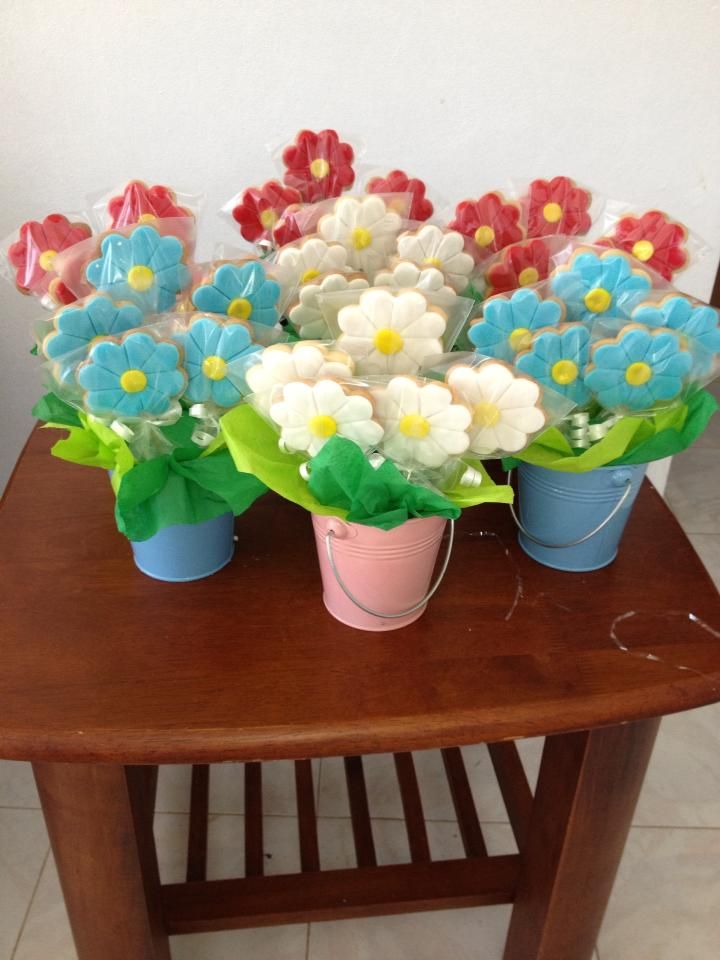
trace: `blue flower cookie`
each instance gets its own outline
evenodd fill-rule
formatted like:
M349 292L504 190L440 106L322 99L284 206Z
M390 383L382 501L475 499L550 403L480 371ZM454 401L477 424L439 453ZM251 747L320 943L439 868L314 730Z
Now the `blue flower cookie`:
M98 294L73 305L64 307L56 312L53 318L54 329L43 339L43 352L48 359L55 360L64 355L88 348L92 341L99 337L120 335L141 325L143 321L143 313L136 305L125 303L115 303L103 294Z
M696 304L687 297L680 295L672 295L657 303L645 303L640 305L633 311L632 319L649 327L665 327L676 331L683 337L691 339L690 348L693 354L696 372L701 375L709 374L713 369L716 357L720 352L720 315L713 307L703 304Z
M267 277L264 265L258 261L250 261L243 263L224 263L215 270L211 279L195 287L191 295L192 304L200 310L220 314L266 326L274 326L279 320L278 302L281 289L277 282Z
M610 250L599 256L593 252L581 251L575 254L567 265L558 267L550 278L551 291L565 303L568 320L588 322L604 317L629 317L633 307L647 295L652 285L649 275L643 270L632 268L624 252Z
M674 331L658 329L653 330L637 325L626 326L613 340L600 341L593 346L590 366L585 378L588 387L606 409L626 408L631 411L650 410L660 402L672 400L679 396L685 386L692 367L692 356L683 348L679 336Z
M175 236L163 236L151 225L139 225L127 237L117 233L107 234L101 242L101 256L88 264L85 271L88 282L97 289L106 292L115 300L129 300L147 313L164 312L175 304L178 294L190 283L190 273L183 261L184 251L182 243Z
M499 296L486 301L483 307L483 318L469 326L468 337L478 353L511 362L517 353L529 345L533 332L541 328L555 326L561 322L564 316L564 306L556 300L544 300L532 289L518 289L510 298Z
M566 324L559 328L542 331L533 336L529 349L517 356L515 366L544 386L564 396L575 404L582 406L590 400L590 393L584 381L584 373L588 362L590 349L590 334L586 327L581 324Z
M188 384L184 398L193 403L213 402L221 407L231 407L239 402L243 395L237 384L244 379L239 361L262 348L253 342L251 325L243 321L225 322L220 319L198 314L192 319L187 332L177 334L175 338L184 348L184 366L188 376Z
M90 413L110 417L162 416L171 409L185 389L186 377L181 365L181 350L176 344L163 340L158 340L147 332L134 331L119 341L108 339L98 341L91 349L87 360L78 369L78 382L85 391L84 406Z

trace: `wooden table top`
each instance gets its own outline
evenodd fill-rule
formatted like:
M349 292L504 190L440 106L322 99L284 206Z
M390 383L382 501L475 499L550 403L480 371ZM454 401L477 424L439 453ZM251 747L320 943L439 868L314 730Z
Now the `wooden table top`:
M359 632L339 624L324 611L310 518L304 511L268 494L237 521L237 552L231 565L208 579L187 584L166 584L147 578L134 568L128 543L114 528L112 496L105 471L66 464L48 455L58 432L36 429L22 455L0 511L0 757L17 759L138 763L292 758L447 746L568 731L680 711L720 699L720 599L693 548L658 494L646 483L636 503L617 562L597 573L565 574L538 565L519 549L508 508L494 505L467 510L458 525L456 546L446 580L423 617L409 628L381 634Z

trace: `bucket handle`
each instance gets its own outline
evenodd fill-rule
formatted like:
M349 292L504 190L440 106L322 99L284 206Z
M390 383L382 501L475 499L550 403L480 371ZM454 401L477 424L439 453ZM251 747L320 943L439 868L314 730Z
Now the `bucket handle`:
M607 526L620 510L630 495L632 488L632 480L628 479L625 483L625 489L622 495L609 514L593 529L582 537L566 543L559 544L547 542L536 537L527 530L517 515L512 503L508 504L511 514L517 526L524 536L534 543L544 547L562 549L577 546L589 540ZM506 484L511 482L512 469L507 474Z
M450 530L445 557L440 571L433 585L422 599L411 607L399 613L384 613L368 607L354 596L342 579L338 570L331 542L335 536L333 529L327 532L325 543L329 564L337 582L349 600L361 610L367 614L383 619L399 619L405 617L421 608L432 598L439 588L443 580L448 567L452 551L454 539L455 521L450 517Z

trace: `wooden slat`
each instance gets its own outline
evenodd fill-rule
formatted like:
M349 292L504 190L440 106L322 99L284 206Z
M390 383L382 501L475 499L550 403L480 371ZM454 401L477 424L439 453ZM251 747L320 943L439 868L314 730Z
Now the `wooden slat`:
M264 869L263 834L262 803L262 768L260 762L245 763L245 877L258 877L263 875Z
M169 934L183 934L291 923L311 922L513 902L517 882L519 855L418 863L235 880L224 880L193 884L165 885L162 890L164 917Z
M498 742L487 745L493 765L519 850L523 849L527 838L533 802L533 797L515 742Z
M411 753L395 753L394 759L400 790L411 858L413 862L422 862L431 860L427 833L416 773Z
M362 760L361 756L353 756L344 758L345 769L357 862L358 867L370 867L376 865L376 857L372 832Z
M487 853L473 797L461 752L459 748L449 748L441 750L449 785L455 809L463 844L467 857L486 857Z
M206 876L207 860L208 816L209 792L209 765L194 765L192 771L190 810L186 876L188 881L197 881L204 880Z
M297 760L295 764L295 774L301 866L302 872L311 872L320 870L320 865L312 765L311 760Z

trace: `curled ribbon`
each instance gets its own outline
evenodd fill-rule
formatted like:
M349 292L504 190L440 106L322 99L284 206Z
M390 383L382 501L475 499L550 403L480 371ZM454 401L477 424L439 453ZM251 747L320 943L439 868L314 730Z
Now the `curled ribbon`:
M613 414L598 422L591 423L588 413L584 412L572 414L569 419L569 441L572 448L579 449L587 449L593 444L603 439L614 424L618 422L619 417Z
M194 430L191 436L191 440L199 446L206 447L216 439L220 431L220 427L218 413L217 409L206 404L202 403L195 403L189 409L189 416L203 421Z

